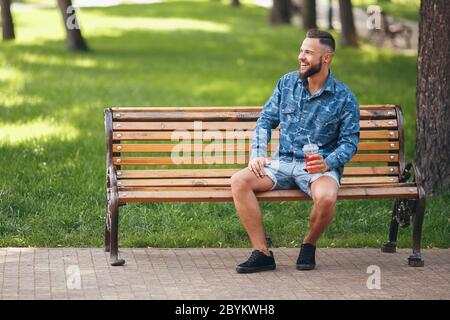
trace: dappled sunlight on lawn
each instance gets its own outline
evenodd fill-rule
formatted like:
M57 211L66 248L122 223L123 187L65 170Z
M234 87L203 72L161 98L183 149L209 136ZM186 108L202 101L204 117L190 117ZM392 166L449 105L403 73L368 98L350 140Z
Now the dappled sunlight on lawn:
M21 11L15 15L14 19L16 38L14 43L32 43L36 44L41 41L44 41L60 39L64 39L65 35L64 27L61 15L57 9L35 9L37 10Z
M83 15L85 18L83 26L88 33L93 34L110 34L111 31L123 30L124 31L135 30L168 31L200 31L220 33L229 32L230 28L228 25L211 21L200 20L184 18L149 18L119 17L113 17L94 15L87 13Z
M87 57L80 56L74 57L61 56L51 55L37 54L29 52L25 52L22 54L18 57L22 62L32 64L43 64L59 66L65 66L69 65L73 67L84 68L96 68L98 65L98 60Z
M144 30L162 32L193 31L209 32L214 33L226 33L231 31L230 26L225 23L193 18L175 17L129 16L121 17L108 15L109 9L104 9L101 11L85 9L78 11L78 19L83 34L89 43L89 37L101 35L104 36L121 36L121 31ZM37 43L43 40L49 40L64 39L65 33L62 20L60 14L56 8L51 9L39 9L27 11L21 11L19 16L15 17L16 33L16 43ZM139 12L139 7L134 9Z
M9 92L4 92L3 95L4 101L2 101L1 107L6 108L10 108L21 107L25 105L30 106L34 106L43 103L44 99L42 96L34 95L30 95L24 96Z
M20 88L23 84L25 80L25 76L24 73L19 70L15 68L12 68L10 64L5 60L1 61L3 62L0 66L0 84L8 82L14 82L15 84L15 89L16 89Z
M53 138L57 137L62 141L68 141L76 139L79 135L79 131L71 124L53 120L54 119L38 119L30 122L14 124L10 124L0 123L0 144L15 145L23 143L32 140L37 140L44 141L49 138Z

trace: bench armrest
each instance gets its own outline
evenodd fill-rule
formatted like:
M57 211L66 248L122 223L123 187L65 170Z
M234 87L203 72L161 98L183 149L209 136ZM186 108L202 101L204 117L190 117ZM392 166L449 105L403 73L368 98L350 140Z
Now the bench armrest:
M117 175L115 167L111 165L107 169L106 177L107 181L107 187L108 189L117 188Z
M107 197L109 202L113 198L118 198L117 180L117 176L116 169L112 162L113 151L112 150L112 133L113 129L112 122L112 109L105 109L104 112L105 136L106 151L106 179Z

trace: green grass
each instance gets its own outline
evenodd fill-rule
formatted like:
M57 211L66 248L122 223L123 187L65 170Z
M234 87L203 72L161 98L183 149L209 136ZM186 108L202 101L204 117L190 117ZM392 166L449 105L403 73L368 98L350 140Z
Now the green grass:
M102 245L105 199L103 108L113 106L133 106L262 105L270 95L280 75L297 68L297 50L305 32L291 26L272 28L267 25L267 12L262 8L244 6L236 10L217 2L192 2L182 1L142 6L134 5L81 10L80 15L82 30L92 51L86 55L66 52L61 18L57 10L53 9L14 12L17 41L0 44L0 236L0 246L98 246ZM124 206L121 210L120 225L120 245L136 247L154 246L169 247L237 247L249 245L245 232L237 217L232 203L156 203ZM407 159L411 160L414 154L416 57L364 46L360 50L339 48L333 63L333 73L352 88L361 104L390 103L401 105L405 114ZM341 201L333 224L320 240L319 246L378 247L387 237L392 201ZM262 203L267 231L272 236L275 246L298 246L308 226L309 202ZM423 235L424 247L448 247L448 206L450 198L448 194L429 199ZM411 228L400 231L399 246L411 247Z
M419 18L420 0L352 0L352 4L357 7L365 9L370 5L378 5L385 11L387 15L397 18L401 18L418 22Z

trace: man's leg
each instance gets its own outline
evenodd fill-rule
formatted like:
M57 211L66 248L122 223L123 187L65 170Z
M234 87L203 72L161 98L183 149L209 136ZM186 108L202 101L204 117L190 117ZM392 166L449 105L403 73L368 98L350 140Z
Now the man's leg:
M313 201L313 207L310 216L310 225L308 233L302 243L299 256L297 260L297 270L310 270L314 269L316 264L315 259L315 252L316 250L315 243L330 224L334 216L338 190L338 186L336 182L332 177L322 176L311 184L311 193Z
M304 239L303 243L309 243L314 245L319 238L331 223L335 213L335 209L338 191L338 186L332 177L323 176L315 180L311 185L311 190L313 202L313 207L310 214L310 225L308 233Z
M256 199L255 191L266 191L271 189L274 183L268 176L258 177L247 168L246 168L234 174L231 178L231 188L234 201L235 207L253 245L253 249L261 251L267 255L269 255L269 251L266 242L262 219L262 215L257 198Z

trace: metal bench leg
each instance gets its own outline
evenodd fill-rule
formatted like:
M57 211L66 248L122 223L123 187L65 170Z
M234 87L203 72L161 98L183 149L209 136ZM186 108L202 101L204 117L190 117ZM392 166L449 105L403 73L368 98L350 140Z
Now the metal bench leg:
M272 244L272 240L270 236L266 235L265 237L266 239L266 243L268 248L271 248L273 243Z
M107 201L105 219L104 240L104 248L105 252L110 252L110 244L111 232L110 234L111 226L111 216L110 212L113 210L112 207L111 201L110 190L107 190Z
M110 229L110 216L108 213L109 208L107 208L106 213L105 223L104 238L104 248L105 252L110 252L110 236L111 238Z
M108 210L110 226L110 262L112 266L121 266L125 264L125 259L119 259L118 254L118 229L119 207L118 200L116 196L112 196L110 201L108 205Z
M389 239L388 241L384 243L383 247L381 248L382 252L387 253L395 253L396 251L396 244L399 224L396 217L397 217L397 212L399 205L399 200L395 200L394 208L393 208L391 221L390 226L389 235Z
M419 198L416 203L413 213L413 254L409 256L408 261L409 266L416 267L424 267L424 261L421 256L421 239L422 227L425 211L426 199L424 190L422 187L418 187L419 194Z

